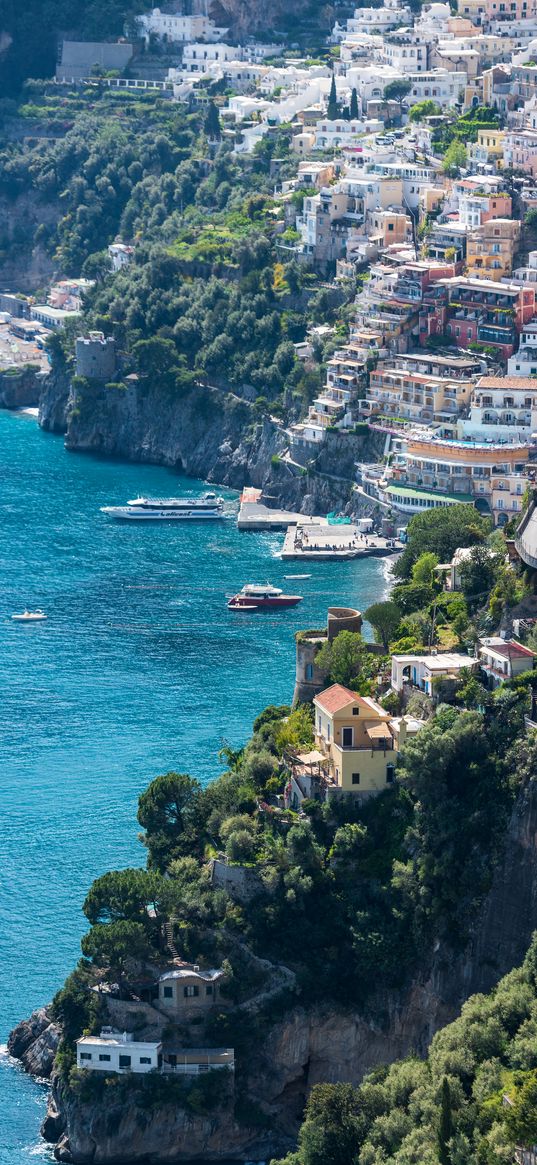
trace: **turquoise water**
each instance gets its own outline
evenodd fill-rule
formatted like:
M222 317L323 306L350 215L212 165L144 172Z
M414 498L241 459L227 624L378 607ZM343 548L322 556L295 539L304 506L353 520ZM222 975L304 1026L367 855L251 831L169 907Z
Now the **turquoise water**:
M248 737L253 719L269 702L286 703L292 696L294 671L294 630L323 624L328 604L366 606L382 595L386 567L382 562L312 564L312 578L301 583L305 600L298 609L271 614L228 613L224 598L249 580L280 583L287 569L274 556L283 542L282 534L239 534L234 522L174 525L116 524L99 512L100 505L121 503L138 493L167 494L200 489L201 484L156 467L140 467L65 453L61 438L41 432L31 418L0 413L0 676L2 735L0 739L0 950L1 954L0 1043L16 1021L50 999L76 960L84 922L80 907L91 880L106 869L145 862L135 819L138 794L154 776L174 767L208 781L219 773L217 752L224 738L236 747ZM1 1165L25 1165L48 1153L37 1135L46 1092L0 1057ZM8 616L26 606L42 606L50 618L42 625L14 625Z

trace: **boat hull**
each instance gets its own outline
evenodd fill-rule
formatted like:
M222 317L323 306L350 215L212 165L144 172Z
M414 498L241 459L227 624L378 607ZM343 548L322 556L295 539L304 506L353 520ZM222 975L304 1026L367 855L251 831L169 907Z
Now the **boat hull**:
M234 598L227 604L229 609L236 610L275 609L293 607L302 601L302 596L283 596L274 598L255 598L249 599L245 597Z
M170 512L162 511L151 512L135 511L125 507L103 507L102 512L118 521L196 521L219 520L224 519L225 513L218 511L184 511Z

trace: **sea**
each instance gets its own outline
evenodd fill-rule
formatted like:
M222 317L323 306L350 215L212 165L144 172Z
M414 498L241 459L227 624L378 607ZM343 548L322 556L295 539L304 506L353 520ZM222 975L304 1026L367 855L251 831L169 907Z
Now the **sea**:
M174 769L211 782L222 769L217 754L225 741L237 748L248 739L254 717L269 703L289 703L294 688L294 631L324 625L328 605L366 606L382 597L387 585L388 560L303 565L279 561L282 533L239 533L235 521L170 524L116 523L99 510L138 495L200 494L205 485L168 470L65 452L62 437L41 432L34 417L0 411L0 1044L0 1110L2 1114L0 1165L25 1165L53 1158L38 1133L46 1102L46 1087L28 1078L4 1052L8 1033L17 1022L50 1000L79 956L79 940L87 927L80 908L92 880L106 870L144 865L144 850L137 838L137 796L156 775ZM304 599L298 608L273 612L228 612L225 599L247 582L267 582L296 590L284 575L308 569L312 577L299 583ZM9 616L25 607L44 609L48 621L33 625L15 624ZM239 495L222 490L235 517Z

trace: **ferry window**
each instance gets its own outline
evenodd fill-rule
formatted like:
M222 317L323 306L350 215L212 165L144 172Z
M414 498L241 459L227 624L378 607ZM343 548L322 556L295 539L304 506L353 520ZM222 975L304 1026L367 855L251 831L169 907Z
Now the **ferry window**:
M163 990L163 997L166 998L173 998L173 988L170 986L165 986Z
M108 1054L99 1054L99 1061L102 1062L110 1062L112 1057Z
M353 773L352 776L352 785L356 785L360 784L360 774L358 773Z
M131 1056L127 1055L119 1055L119 1068L131 1068Z

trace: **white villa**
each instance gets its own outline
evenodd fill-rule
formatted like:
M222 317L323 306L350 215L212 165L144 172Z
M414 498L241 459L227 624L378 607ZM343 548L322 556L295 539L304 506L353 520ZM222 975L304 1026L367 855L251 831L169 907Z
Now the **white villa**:
M398 692L402 692L407 685L420 689L429 696L433 696L433 680L440 677L457 679L463 670L475 668L476 664L476 659L467 655L455 653L441 653L432 651L430 655L392 655L391 687Z

